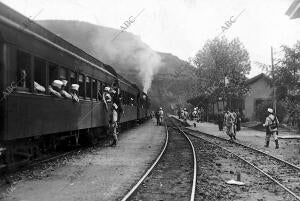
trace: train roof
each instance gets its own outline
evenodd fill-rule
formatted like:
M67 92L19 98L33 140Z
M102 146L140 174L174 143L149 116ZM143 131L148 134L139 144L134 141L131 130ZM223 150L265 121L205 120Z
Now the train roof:
M123 82L138 90L138 91L142 91L134 84L127 80L116 72L113 67L109 65L102 62L96 58L92 56L78 47L74 45L52 32L44 27L33 21L27 17L11 8L4 4L0 2L0 21L5 21L9 20L13 22L12 23L16 24L25 31L25 29L26 29L37 34L42 37L59 46L75 54L84 59L93 63L107 71Z
M110 66L105 64L89 54L57 35L44 27L33 21L27 17L16 11L4 4L0 2L0 12L1 16L0 17L1 21L5 21L6 22L15 24L19 26L23 31L28 30L35 33L51 42L56 44L71 52L76 54L84 59L89 61L92 62L115 76L117 76L117 74L115 70Z

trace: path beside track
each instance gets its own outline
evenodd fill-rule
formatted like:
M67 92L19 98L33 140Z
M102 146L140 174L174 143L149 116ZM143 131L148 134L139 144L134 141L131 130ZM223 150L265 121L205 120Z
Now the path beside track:
M47 201L82 200L119 200L143 174L146 169L156 158L164 144L165 138L165 128L162 126L155 126L155 120L150 120L144 124L129 130L121 134L117 147L108 147L91 149L88 153L80 153L70 158L67 158L59 164L53 164L43 169L35 169L23 174L26 176L21 176L20 180L13 182L2 194L6 194L5 200Z
M300 139L279 139L279 143L280 147L279 149L275 149L275 144L272 138L271 140L269 149L264 147L265 139L265 132L255 130L243 127L241 131L237 132L237 141L249 146L255 147L255 148L282 159L287 161L300 167ZM221 137L229 138L223 131L219 131L217 124L210 123L206 122L197 123L197 122L188 120L188 123L191 125L189 129L198 131ZM284 136L290 134L284 133L279 133L279 136ZM197 127L193 127L193 123L196 123L196 126ZM179 117L171 116L177 119Z

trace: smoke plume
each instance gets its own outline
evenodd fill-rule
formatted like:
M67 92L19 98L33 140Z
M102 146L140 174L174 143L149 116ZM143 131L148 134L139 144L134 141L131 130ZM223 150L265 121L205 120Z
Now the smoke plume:
M124 32L117 37L117 38L113 40L113 34L109 33L105 36L103 32L95 38L91 40L95 50L96 50L103 62L111 65L114 67L118 66L118 69L122 72L128 73L132 72L137 71L138 77L143 87L143 90L146 94L151 87L151 85L154 76L158 71L162 63L160 55L150 48L149 46L142 42L140 38L126 32Z

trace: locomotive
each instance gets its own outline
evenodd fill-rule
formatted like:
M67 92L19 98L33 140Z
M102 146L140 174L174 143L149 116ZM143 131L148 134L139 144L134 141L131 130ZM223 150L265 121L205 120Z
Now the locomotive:
M0 88L1 92L0 105L0 152L2 156L1 168L23 163L38 157L44 152L55 149L65 139L74 144L89 142L94 143L100 138L105 135L110 111L106 111L100 94L103 94L104 87L109 86L113 83L118 83L122 99L121 101L123 112L120 122L122 126L126 126L143 121L149 117L150 99L138 87L121 76L110 66L103 63L87 53L5 5L0 2ZM70 83L66 90L70 91L70 84L79 84L79 104L68 99L52 97L49 93L48 86L56 79L64 79ZM37 93L34 86L35 82L45 87L45 93Z

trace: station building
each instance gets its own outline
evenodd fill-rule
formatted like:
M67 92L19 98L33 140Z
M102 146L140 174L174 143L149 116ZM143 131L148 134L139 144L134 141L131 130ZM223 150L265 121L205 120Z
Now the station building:
M273 88L271 84L271 80L268 76L263 73L249 79L246 83L249 88L248 93L244 97L234 98L230 98L230 100L225 100L221 98L215 99L210 98L212 97L206 96L198 96L186 101L194 106L202 107L205 109L208 120L213 120L219 111L224 111L228 105L232 109L237 109L242 112L245 119L249 121L253 121L257 120L255 112L258 105L264 101L272 101L273 92Z

